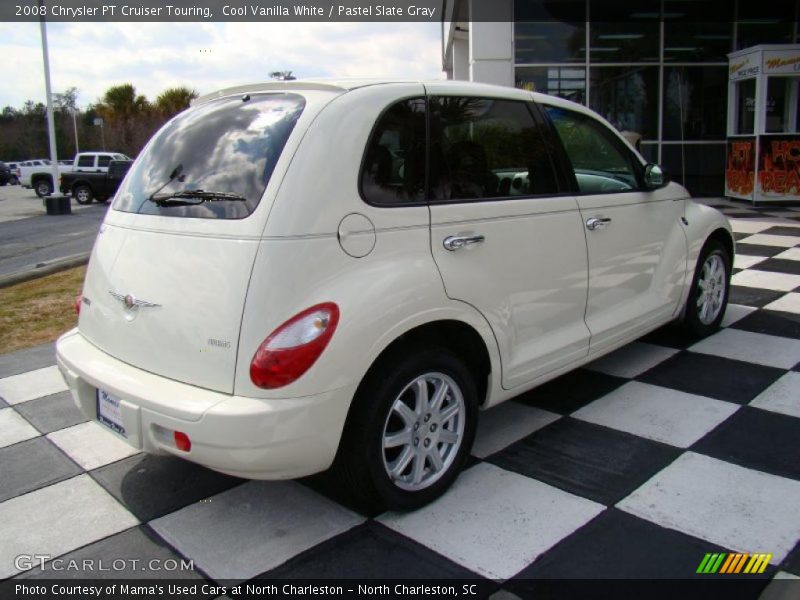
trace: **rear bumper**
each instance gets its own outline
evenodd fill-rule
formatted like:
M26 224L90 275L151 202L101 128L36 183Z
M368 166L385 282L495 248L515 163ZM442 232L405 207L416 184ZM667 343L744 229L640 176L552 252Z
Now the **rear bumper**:
M93 345L75 329L61 336L57 343L57 363L79 408L91 419L97 419L97 388L101 389L120 399L120 411L126 435L115 434L137 449L156 454L171 454L227 474L254 479L289 479L308 475L327 469L335 456L355 385L309 397L278 399L264 399L233 396L189 385L152 374L115 359ZM191 449L185 453L174 446L172 434L175 430L185 433L191 441Z

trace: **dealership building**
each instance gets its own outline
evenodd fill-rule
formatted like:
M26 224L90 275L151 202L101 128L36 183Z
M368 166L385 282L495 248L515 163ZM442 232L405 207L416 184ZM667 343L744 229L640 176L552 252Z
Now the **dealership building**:
M780 45L785 49L798 42L798 0L780 0L767 3L742 0L446 0L442 36L443 65L450 78L521 87L567 98L593 108L619 129L640 140L640 151L647 160L662 164L673 178L684 183L693 194L719 196L725 192L726 152L731 134L748 132L736 128L758 109L754 83L751 99L748 85L737 87L731 76L732 53L759 45ZM783 134L798 132L798 76L772 77L759 93L763 105L765 133L778 112ZM800 58L797 63L783 66L796 71L800 76ZM729 91L735 98L729 103Z

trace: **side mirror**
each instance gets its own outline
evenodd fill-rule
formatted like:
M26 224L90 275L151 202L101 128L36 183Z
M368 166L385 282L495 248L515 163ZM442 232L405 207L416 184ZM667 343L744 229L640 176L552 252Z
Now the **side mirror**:
M666 185L667 179L663 172L662 168L658 165L653 163L649 163L645 166L644 177L644 183L645 189L650 190L658 189Z

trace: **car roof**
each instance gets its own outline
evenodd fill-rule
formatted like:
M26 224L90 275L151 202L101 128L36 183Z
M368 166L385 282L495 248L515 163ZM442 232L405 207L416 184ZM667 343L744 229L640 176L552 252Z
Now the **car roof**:
M312 78L287 81L272 81L229 87L199 97L192 101L192 105L202 104L214 99L233 95L249 93L287 91L326 91L334 93L343 93L364 87L394 84L419 84L434 89L438 93L452 93L456 94L473 93L481 95L515 98L525 96L538 102L565 107L591 114L585 107L575 102L536 92L532 92L515 88L490 84L445 79L423 80L419 79L353 78Z

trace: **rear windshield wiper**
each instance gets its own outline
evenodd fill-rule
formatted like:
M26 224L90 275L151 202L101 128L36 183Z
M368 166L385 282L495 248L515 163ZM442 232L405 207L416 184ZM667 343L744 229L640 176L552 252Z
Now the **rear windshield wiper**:
M210 201L238 201L247 202L246 198L238 194L232 193L199 190L186 190L173 193L163 194L154 194L149 197L148 200L160 206L189 206L201 204Z

